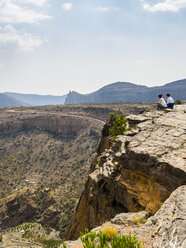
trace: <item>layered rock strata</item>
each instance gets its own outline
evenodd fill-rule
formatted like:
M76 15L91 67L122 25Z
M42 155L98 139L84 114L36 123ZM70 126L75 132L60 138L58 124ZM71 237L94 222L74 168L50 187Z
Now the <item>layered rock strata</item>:
M145 224L140 223L140 220L145 220L147 214L145 211L136 213L122 213L115 216L115 217L105 224L94 229L95 232L101 231L106 226L113 227L118 230L118 235L125 235L131 233L136 236L141 243L144 242L143 248L186 248L186 186L184 185L175 190L165 202L157 212L154 216L150 217ZM67 248L79 248L83 247L80 238L76 241L67 242Z
M33 115L27 118L21 116L16 119L7 121L0 121L0 135L6 135L15 134L19 132L26 131L33 129L36 129L59 134L71 136L77 135L83 132L84 132L85 129L89 129L89 130L97 135L100 135L104 122L102 121L87 117L69 115L51 114L38 114L35 116Z
M137 116L132 115L127 117L131 130L120 136L113 142L112 138L108 136L108 123L103 130L103 135L98 149L97 156L91 168L92 172L89 176L72 221L70 229L66 239L75 239L79 237L80 232L87 228L91 229L104 223L120 213L137 212L145 210L149 215L155 214L172 192L182 185L186 184L186 111L185 113L186 105L181 109L166 112L160 111L146 112Z

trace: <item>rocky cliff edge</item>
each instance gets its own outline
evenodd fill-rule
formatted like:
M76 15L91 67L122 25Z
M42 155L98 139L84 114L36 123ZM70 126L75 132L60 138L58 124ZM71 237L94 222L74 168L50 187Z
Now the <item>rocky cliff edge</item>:
M146 112L138 116L132 115L127 117L131 130L126 132L124 135L118 136L115 142L108 135L108 124L104 127L96 158L92 166L91 171L80 199L71 224L67 239L75 239L79 237L80 232L88 228L89 230L115 218L120 214L127 215L130 220L130 215L135 213L139 216L139 212L145 213L145 217L150 217L146 224L133 230L128 228L138 236L142 236L146 241L145 247L164 248L185 247L185 236L186 201L185 186L179 187L186 184L186 105L182 105L171 111L158 111ZM145 237L144 233L148 234Z

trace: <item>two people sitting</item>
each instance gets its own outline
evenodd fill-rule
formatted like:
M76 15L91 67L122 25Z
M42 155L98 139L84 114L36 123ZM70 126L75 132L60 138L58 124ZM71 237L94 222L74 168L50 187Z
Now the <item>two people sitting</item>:
M157 109L160 110L167 108L169 108L173 109L174 105L174 101L170 94L166 94L167 100L167 104L165 101L162 96L162 94L160 94L159 96L158 94L159 102L157 104Z

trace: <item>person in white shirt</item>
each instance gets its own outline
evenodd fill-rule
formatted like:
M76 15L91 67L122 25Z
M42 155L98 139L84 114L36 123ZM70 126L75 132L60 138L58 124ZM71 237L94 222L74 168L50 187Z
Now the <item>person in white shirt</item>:
M157 102L157 110L162 110L168 107L167 106L167 105L165 101L162 96L162 94L160 94L159 96L158 94L159 102Z
M169 108L173 109L174 105L174 101L170 94L166 94L167 100L167 108Z

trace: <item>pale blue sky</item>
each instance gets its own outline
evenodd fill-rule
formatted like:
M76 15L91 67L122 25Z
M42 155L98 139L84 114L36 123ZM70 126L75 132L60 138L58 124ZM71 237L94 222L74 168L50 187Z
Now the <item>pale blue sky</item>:
M16 92L63 95L73 90L83 93L88 93L96 90L109 83L120 81L126 81L149 86L160 85L179 79L186 78L186 0L68 0L0 0L0 92L11 91Z

